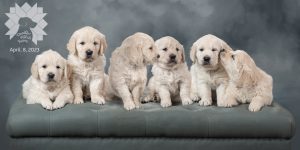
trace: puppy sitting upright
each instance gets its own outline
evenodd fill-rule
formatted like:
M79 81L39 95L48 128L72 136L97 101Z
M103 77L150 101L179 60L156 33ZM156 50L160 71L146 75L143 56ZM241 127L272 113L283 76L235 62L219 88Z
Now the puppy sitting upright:
M117 48L112 54L110 61L109 74L108 81L106 85L106 95L109 97L116 96L120 97L123 101L124 107L127 110L131 110L135 108L140 108L140 99L144 91L145 86L147 81L147 70L146 65L153 62L153 60L155 57L155 49L154 40L148 34L138 32L128 37L122 42L121 46Z
M104 74L104 68L106 61L104 54L104 52L107 46L106 40L104 35L94 28L87 26L74 32L69 41L67 45L67 49L69 50L68 62L72 67L73 71L71 81L72 91L75 97L74 102L76 104L84 103L83 99L91 98L92 103L100 104L104 104L105 100L103 96Z
M235 104L230 101L227 101L224 97L225 91L228 85L228 76L222 65L219 61L219 57L220 51L224 50L229 51L233 50L228 46L226 42L213 35L208 34L198 39L193 45L190 52L190 57L193 63L191 67L192 84L191 89L191 96L192 100L197 101L201 98L199 104L203 106L207 106L212 104L212 90L216 90L217 100L217 105L221 107L230 107Z
M241 50L235 51L227 51L221 52L221 62L225 68L225 69L229 76L229 84L228 89L225 94L225 99L232 101L237 101L241 103L250 103L249 110L255 112L260 110L263 106L267 105L271 105L273 97L272 91L273 85L273 81L272 77L256 66L255 62L253 60L246 52Z
M37 103L41 104L44 108L49 110L56 109L63 107L66 103L72 103L73 99L73 95L70 88L69 83L69 78L71 73L70 68L67 64L67 62L61 55L56 52L52 50L48 50L37 56L31 67L31 77L24 82L23 87L23 96L26 100L27 104L32 104Z
M155 43L157 50L157 60L154 64L152 68L153 77L149 80L148 87L148 95L144 99L145 102L154 100L155 99L160 100L161 107L168 107L172 105L172 101L170 100L177 101L181 101L183 105L191 104L193 102L190 98L190 92L191 78L186 62L185 64L184 49L183 47L175 38L168 36L158 39Z

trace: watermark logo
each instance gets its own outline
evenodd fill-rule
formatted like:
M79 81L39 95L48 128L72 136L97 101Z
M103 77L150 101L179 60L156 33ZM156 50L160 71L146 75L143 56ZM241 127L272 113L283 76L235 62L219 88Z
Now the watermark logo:
M37 3L32 6L31 7L28 3L24 3L21 7L17 4L15 2L15 7L10 7L10 12L5 14L10 18L5 22L5 24L9 30L5 35L9 35L10 40L15 39L19 44L24 43L28 43L32 41L35 45L37 45L37 41L42 41L44 35L47 35L45 31L43 29L47 26L47 22L43 19L46 15L48 13L44 13L42 7L37 7Z

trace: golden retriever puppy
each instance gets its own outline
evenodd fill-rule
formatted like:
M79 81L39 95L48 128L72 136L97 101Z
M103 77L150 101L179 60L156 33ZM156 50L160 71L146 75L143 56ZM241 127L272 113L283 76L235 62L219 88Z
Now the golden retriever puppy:
M225 95L225 98L230 101L236 101L242 103L250 103L249 110L253 112L259 111L263 106L267 105L271 105L273 97L272 91L273 85L273 81L272 77L256 66L255 62L253 60L246 52L241 50L235 51L227 51L221 52L220 59L221 57L221 62L225 68L225 69L228 74L230 80L228 88Z
M198 103L203 106L207 106L212 104L212 90L216 90L217 100L217 105L223 107L230 107L234 105L224 99L225 90L228 85L228 76L222 65L219 61L219 54L221 50L225 50L232 51L232 50L227 44L227 43L215 36L210 34L209 34L200 38L192 45L190 53L190 57L193 63L191 67L191 75L192 79L191 88L191 99L194 101L202 100Z
M112 54L110 61L110 65L109 69L108 74L109 85L106 85L106 89L108 89L106 93L110 97L112 95L120 97L123 102L125 110L131 110L135 108L140 108L140 99L143 93L147 80L147 72L146 65L153 62L153 60L155 57L155 49L154 40L148 34L138 32L128 37L122 42L121 46L117 48Z
M148 95L144 99L145 102L149 101L153 101L155 98L159 100L160 98L160 103L162 107L168 107L172 105L172 101L177 100L181 101L183 105L192 104L192 100L190 99L190 95L191 77L186 62L185 64L184 49L183 47L175 38L168 36L159 39L155 41L155 45L157 48L157 57L152 68L153 77L149 80L148 87Z
M86 26L74 32L69 41L67 45L67 49L69 50L68 62L72 67L71 87L75 97L74 99L74 103L77 104L83 103L85 101L83 99L91 98L91 103L101 104L105 104L105 100L103 95L104 81L104 69L106 62L105 55L104 57L104 52L107 46L105 36L96 29L88 26Z
M58 109L64 107L68 103L73 103L73 95L71 91L69 83L69 79L71 72L70 68L67 64L67 61L58 53L52 50L48 50L39 55L37 55L31 67L31 75L23 84L23 88L22 92L27 104L33 104L37 103L41 104L44 108L49 110Z

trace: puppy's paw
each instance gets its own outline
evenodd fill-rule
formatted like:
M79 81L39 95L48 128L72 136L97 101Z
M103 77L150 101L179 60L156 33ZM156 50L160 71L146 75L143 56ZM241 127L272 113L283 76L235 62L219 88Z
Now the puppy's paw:
M135 105L133 101L129 100L128 101L124 101L124 107L126 110L130 110L135 109Z
M186 99L182 99L182 105L188 105L193 103L193 101L189 98L184 98Z
M229 108L239 104L237 102L236 100L226 100L224 101L218 101L217 103L218 107L225 107Z
M59 109L65 106L65 102L64 101L60 101L56 100L53 104L53 109Z
M81 98L75 98L74 100L74 104L80 104L84 103L83 99Z
M105 100L103 96L96 96L92 98L91 101L93 103L102 105L105 104Z
M199 98L198 94L194 93L191 93L190 97L192 101L197 102L200 100L200 96Z
M154 96L152 95L148 95L144 97L141 101L143 103L147 103L153 101L154 101Z
M199 105L202 106L208 106L212 105L212 100L210 99L203 99L199 101Z
M52 102L48 100L45 100L41 102L42 107L48 110L52 110L53 109Z
M249 109L248 107L249 111L254 112L260 111L260 110L263 106L264 105L258 102L252 101L249 105Z
M170 107L172 104L171 100L161 100L161 103L160 103L163 108Z

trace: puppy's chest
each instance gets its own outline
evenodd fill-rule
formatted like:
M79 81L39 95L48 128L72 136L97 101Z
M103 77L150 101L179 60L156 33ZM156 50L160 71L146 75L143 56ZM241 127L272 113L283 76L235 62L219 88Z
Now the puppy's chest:
M226 74L224 73L205 73L205 75L204 73L202 77L199 77L203 79L208 83L206 84L209 84L212 89L216 89L219 85L227 81Z
M55 101L56 97L58 96L62 89L59 87L48 87L46 91L51 101Z
M180 80L181 74L178 73L178 72L170 70L171 71L167 70L157 70L154 75L156 79L156 81L160 84L167 85L169 87L170 91L176 91L178 89Z
M126 83L131 86L135 86L136 84L145 83L147 80L147 72L146 68L138 68L140 69L128 70L128 71L126 79Z
M98 78L102 77L101 76L103 73L104 72L100 70L102 69L96 67L88 66L81 67L83 66L79 67L74 67L73 71L74 75L78 78L84 83L88 83L93 79ZM101 75L101 71L102 73Z

